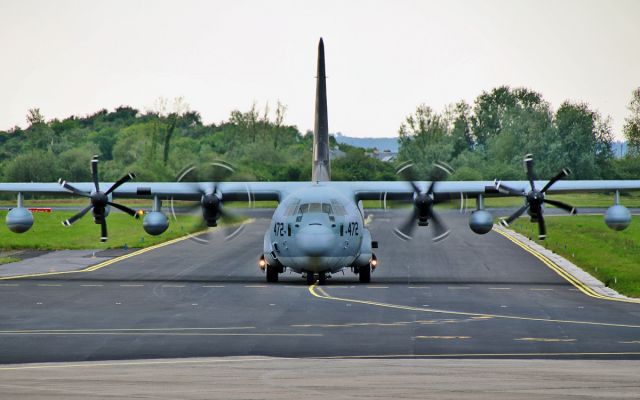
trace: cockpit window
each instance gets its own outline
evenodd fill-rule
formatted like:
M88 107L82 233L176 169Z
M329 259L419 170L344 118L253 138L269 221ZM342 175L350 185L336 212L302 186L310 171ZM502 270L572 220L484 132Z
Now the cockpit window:
M335 199L331 199L331 203L333 207L333 213L338 216L342 216L346 215L346 211L344 207L339 201Z
M320 203L310 203L309 206L309 213L317 213L322 212L322 204Z
M306 204L302 204L299 209L298 214L301 215L306 213L309 212L309 205L308 203Z
M333 214L331 205L326 203L323 203L322 206L322 212L323 212L330 215Z
M294 199L288 203L284 215L285 217L289 217L295 215L296 211L298 210L298 206L300 202L300 200L298 199Z

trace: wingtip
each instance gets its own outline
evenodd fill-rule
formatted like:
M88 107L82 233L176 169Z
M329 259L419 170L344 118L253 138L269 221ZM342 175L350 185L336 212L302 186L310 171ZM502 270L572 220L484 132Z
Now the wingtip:
M509 223L505 220L500 220L500 224L505 227L509 227Z
M109 239L106 237L101 237L100 240L103 244L105 242Z

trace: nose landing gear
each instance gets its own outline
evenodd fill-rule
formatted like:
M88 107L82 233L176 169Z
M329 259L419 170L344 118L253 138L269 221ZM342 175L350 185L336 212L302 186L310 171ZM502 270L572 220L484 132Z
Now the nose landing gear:
M317 275L317 280L319 285L325 285L327 280L327 278L329 278L328 274L325 272L319 272ZM313 285L316 281L316 276L315 274L311 272L307 272L306 275L306 281L308 285Z

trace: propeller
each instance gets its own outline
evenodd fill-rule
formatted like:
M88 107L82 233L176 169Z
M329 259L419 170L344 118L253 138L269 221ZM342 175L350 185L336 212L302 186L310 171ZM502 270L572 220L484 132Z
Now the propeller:
M192 234L188 234L191 239L199 243L205 244L210 242L209 229L207 228L216 227L220 220L225 226L224 232L225 240L231 240L238 236L245 229L245 223L235 224L241 220L240 216L230 212L223 207L222 195L218 186L221 181L235 172L234 168L229 164L223 161L217 160L200 167L194 165L186 166L178 176L177 182L184 182L200 175L204 175L208 176L207 183L193 183L193 190L201 193L200 201L191 206L184 209L184 213L193 213L200 208L202 219L188 231L199 231L202 233ZM171 200L171 210L174 220L177 220L173 197ZM247 186L247 195L249 207L252 201L252 196Z
M109 196L119 187L123 184L135 178L135 174L131 173L126 174L105 191L101 191L98 176L98 156L94 155L91 161L91 171L94 190L90 192L85 192L80 190L61 178L57 181L64 189L76 196L88 198L90 202L89 205L70 218L62 222L63 225L68 227L80 219L91 210L93 214L95 223L101 225L101 242L107 242L108 236L106 219L107 213L107 207L111 206L124 212L137 219L139 215L135 210L120 204L110 201Z
M535 177L533 169L533 155L527 154L524 158L524 164L531 191L519 190L507 186L500 181L495 182L496 189L502 193L518 196L523 196L526 203L510 216L500 221L503 226L507 226L528 210L532 217L532 221L538 223L539 239L543 241L546 237L546 227L543 215L543 204L547 203L559 208L571 214L577 214L576 208L572 206L562 202L545 198L545 193L558 181L570 175L570 169L564 168L545 184L541 190L536 189L535 184Z
M430 222L433 227L433 241L437 242L446 238L450 232L443 221L433 209L434 205L442 202L448 200L437 195L434 191L436 184L445 177L452 172L452 167L443 162L436 162L430 174L430 182L426 191L422 190L417 183L414 175L412 162L408 162L398 167L397 174L404 178L411 186L414 192L412 212L408 219L393 231L401 240L411 240L416 226L427 226Z

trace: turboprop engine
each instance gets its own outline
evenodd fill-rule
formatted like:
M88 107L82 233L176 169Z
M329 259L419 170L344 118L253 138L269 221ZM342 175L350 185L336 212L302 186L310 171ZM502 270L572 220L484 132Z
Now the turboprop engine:
M167 230L169 225L169 221L166 215L159 211L151 211L144 216L143 223L143 227L146 233L155 236L159 235L163 233Z
M6 217L6 223L8 227L12 232L17 233L23 233L29 230L32 226L34 221L32 213L27 209L23 207L16 207L9 211Z

